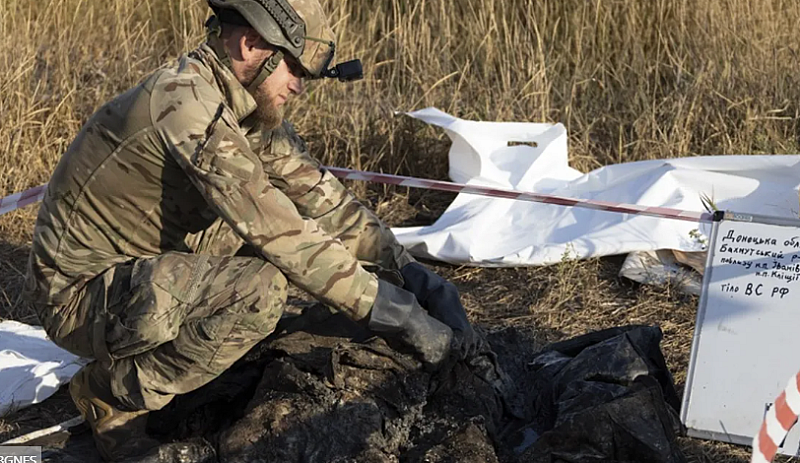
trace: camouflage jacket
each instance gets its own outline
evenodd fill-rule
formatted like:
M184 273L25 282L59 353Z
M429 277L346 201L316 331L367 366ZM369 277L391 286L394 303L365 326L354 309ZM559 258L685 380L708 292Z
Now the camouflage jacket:
M209 235L224 227L242 244L250 244L256 253L279 268L295 285L358 320L367 315L377 293L377 277L366 271L359 261L374 263L391 271L412 260L383 223L359 202L337 180L306 152L305 145L287 122L273 131L259 131L252 119L255 102L206 43L168 68L157 71L136 87L108 102L87 122L56 167L37 218L26 282L26 298L40 307L66 304L86 281L122 262L172 251L202 254Z

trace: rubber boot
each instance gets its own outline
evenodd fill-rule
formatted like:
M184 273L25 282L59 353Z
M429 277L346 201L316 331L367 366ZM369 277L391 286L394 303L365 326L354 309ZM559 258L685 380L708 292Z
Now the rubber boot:
M73 401L83 417L91 427L97 449L105 461L118 461L145 454L159 445L158 441L147 436L145 429L149 410L131 411L120 410L118 401L111 394L109 373L96 362L92 362L79 371L71 380L69 390Z

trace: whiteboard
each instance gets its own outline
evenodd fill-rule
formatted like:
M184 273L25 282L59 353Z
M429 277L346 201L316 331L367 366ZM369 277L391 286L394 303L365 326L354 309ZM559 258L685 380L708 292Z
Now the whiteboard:
M788 380L800 370L800 220L727 213L717 213L708 246L709 250L681 414L681 419L690 436L746 445L750 445L768 409L785 387ZM800 433L795 425L779 452L789 455L799 455Z

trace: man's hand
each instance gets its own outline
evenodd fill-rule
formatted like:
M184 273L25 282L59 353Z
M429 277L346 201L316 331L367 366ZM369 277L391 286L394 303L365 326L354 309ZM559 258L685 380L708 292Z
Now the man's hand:
M435 368L441 365L449 357L454 341L454 333L450 327L429 315L419 304L414 294L383 280L379 280L378 292L371 311L366 320L369 329L382 336L397 339L410 348L422 359L426 366Z
M469 322L464 308L460 301L460 296L455 285L418 263L414 262L406 265L400 270L405 281L404 288L414 294L419 302L427 311L430 315L450 327L454 333L456 348L460 351L455 353L462 359L472 357L480 350L483 340L474 330Z

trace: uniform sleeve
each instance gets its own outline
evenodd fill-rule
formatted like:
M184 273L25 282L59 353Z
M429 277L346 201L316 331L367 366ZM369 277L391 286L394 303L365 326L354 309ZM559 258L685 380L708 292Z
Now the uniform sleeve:
M323 302L343 311L357 321L370 312L377 292L377 278L363 268L339 240L327 233L312 219L303 218L289 198L271 183L263 171L258 158L252 151L233 114L221 101L216 89L197 78L186 81L174 76L159 83L153 94L152 113L154 124L166 148L174 157L211 207L250 245L264 258L279 268L291 281ZM158 88L176 88L182 85L191 85L192 92L183 92L181 102Z
M312 218L326 231L339 239L357 259L378 265L388 270L398 270L408 263L414 261L408 252L397 240L389 228L366 207L356 200L340 181L322 167L319 162L309 155L303 142L287 121L282 127L266 135L271 140L265 140L264 147L258 154L263 168L273 184L286 194L296 206L301 215Z

